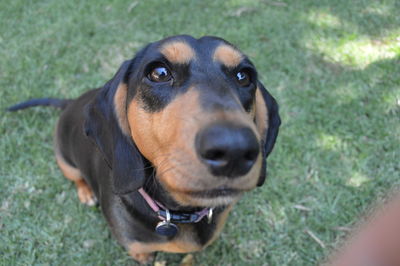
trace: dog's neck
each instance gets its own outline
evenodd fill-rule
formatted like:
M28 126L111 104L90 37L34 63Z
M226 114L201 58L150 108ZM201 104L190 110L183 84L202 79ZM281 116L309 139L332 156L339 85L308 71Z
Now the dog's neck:
M162 204L166 208L171 211L188 212L196 212L205 208L203 207L187 206L183 206L176 202L166 190L162 186L157 179L155 170L151 170L151 174L147 178L143 188L152 199Z
M171 196L171 193L165 190L158 180L157 175L157 171L155 167L150 162L146 160L145 175L146 177L144 185L143 183L143 188L152 199L162 204L166 208L171 211L191 212L195 212L199 211L205 207L193 206L183 206L175 201Z

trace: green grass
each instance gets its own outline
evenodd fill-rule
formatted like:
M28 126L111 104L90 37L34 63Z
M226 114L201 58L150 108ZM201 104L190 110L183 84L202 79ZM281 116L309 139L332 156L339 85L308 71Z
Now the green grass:
M256 65L266 87L278 100L283 123L276 147L269 160L269 177L264 187L247 194L233 211L219 240L203 252L194 254L197 265L317 265L344 239L346 232L336 228L351 226L366 213L375 200L382 198L400 183L400 31L399 0L373 0L271 1L241 0L219 1L104 1L36 1L0 1L0 109L35 96L76 97L86 90L103 84L111 77L123 60L132 57L138 49L147 43L171 35L187 33L194 36L217 35L230 41L247 53ZM58 112L51 109L39 108L17 113L0 113L0 265L130 265L135 264L112 238L101 214L97 209L79 205L73 185L63 178L53 159L52 136ZM175 265L182 259L182 255L159 254L157 259ZM323 248L306 232L311 232L325 244ZM307 210L300 210L297 205L304 206Z

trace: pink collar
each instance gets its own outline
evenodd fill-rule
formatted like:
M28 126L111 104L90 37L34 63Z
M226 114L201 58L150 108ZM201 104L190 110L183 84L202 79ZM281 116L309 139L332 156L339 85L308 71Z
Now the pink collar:
M160 220L164 221L182 223L196 223L200 221L207 215L208 219L208 222L211 222L213 212L213 208L205 208L201 211L189 213L173 212L169 211L165 206L151 198L145 191L143 187L138 190L147 203L152 209L153 211L157 213Z

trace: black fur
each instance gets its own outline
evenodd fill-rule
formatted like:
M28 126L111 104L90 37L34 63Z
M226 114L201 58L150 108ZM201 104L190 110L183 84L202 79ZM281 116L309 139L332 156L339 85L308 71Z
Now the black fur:
M181 206L174 201L168 192L158 182L156 178L157 173L152 165L140 152L131 137L124 135L117 121L114 104L114 97L120 83L128 84L127 103L137 95L141 98L147 112L160 112L178 95L186 92L190 85L195 84L201 95L205 109L222 108L226 110L238 108L249 110L249 104L252 102L257 81L257 74L254 67L247 58L242 63L251 71L253 84L247 88L240 88L231 77L231 70L209 61L202 61L220 42L227 43L221 39L212 37L204 37L197 40L189 36L176 36L147 46L137 54L135 58L124 62L114 77L102 87L87 92L75 100L64 100L48 98L31 100L12 106L7 110L12 111L40 105L49 105L63 109L57 126L56 137L56 148L66 162L80 171L98 199L103 212L114 234L120 243L126 246L134 241L145 242L167 242L169 238L155 234L154 229L159 219L136 190L142 186L147 191L151 191L151 195L170 209L182 211L191 211L198 210L199 206ZM169 65L177 82L173 84L152 84L146 78L148 66L156 61L168 64L157 50L162 44L175 38L184 40L198 51L198 59L204 68L200 68L195 64ZM264 163L258 185L263 185L265 178L266 158L272 150L277 137L280 121L276 101L259 82L269 116L269 126L262 149ZM204 220L190 226L201 246L207 243L214 235L218 218L225 206L216 208L211 225ZM237 95L241 103L232 100L232 95Z
M85 106L85 117L84 128L86 136L93 140L99 150L107 163L112 170L113 190L116 194L123 194L135 191L143 185L144 179L144 164L143 157L136 147L131 138L126 137L122 132L118 124L113 103L115 94L119 84L128 79L127 74L133 61L125 61L120 68L116 75L102 88L98 92L95 98Z
M259 81L259 86L261 89L262 95L268 110L268 129L266 133L267 135L262 137L267 140L263 144L262 142L262 147L263 165L262 165L260 177L258 181L257 186L262 186L265 181L267 173L266 171L267 167L267 162L266 158L268 157L272 150L275 144L278 134L281 121L279 114L279 109L278 105L276 101L269 93Z
M63 109L72 101L70 100L65 99L49 98L36 98L38 99L33 99L26 101L22 102L7 108L6 110L9 111L15 111L24 109L37 106L50 106L58 108Z

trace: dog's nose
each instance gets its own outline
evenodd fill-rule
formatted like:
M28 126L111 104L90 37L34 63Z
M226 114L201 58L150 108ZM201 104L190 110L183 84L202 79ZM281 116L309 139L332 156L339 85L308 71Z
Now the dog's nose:
M259 143L253 131L247 127L227 123L223 124L216 124L209 126L198 133L196 137L196 150L203 163L208 166L212 174L219 176L236 177L244 175L249 172L256 160L259 153Z

